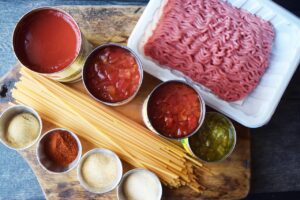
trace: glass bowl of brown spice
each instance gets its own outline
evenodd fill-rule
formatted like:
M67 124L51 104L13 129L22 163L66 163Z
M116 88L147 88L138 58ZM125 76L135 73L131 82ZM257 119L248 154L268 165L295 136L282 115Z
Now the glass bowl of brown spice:
M81 143L78 137L72 132L68 130L61 128L57 128L48 131L41 137L38 143L37 148L37 157L40 165L48 172L57 174L60 173L64 173L68 172L73 169L77 166L81 158L82 152L82 148Z

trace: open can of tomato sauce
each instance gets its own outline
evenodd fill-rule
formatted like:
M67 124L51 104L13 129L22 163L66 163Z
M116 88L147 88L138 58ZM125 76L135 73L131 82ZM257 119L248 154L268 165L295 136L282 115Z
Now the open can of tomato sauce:
M118 44L109 43L97 47L88 57L85 63L82 76L84 85L89 94L95 99L107 105L112 106L117 106L125 104L132 100L136 95L142 83L143 77L143 71L141 62L136 54L129 48Z
M13 48L16 56L22 65L33 71L43 75L54 80L62 82L73 82L80 80L82 68L86 57L93 47L86 39L81 32L77 24L71 15L60 9L48 7L41 7L33 10L24 15L19 21L16 26L13 35Z
M202 124L204 120L206 111L205 104L198 90L190 84L183 81L174 80L161 83L151 92L144 102L142 110L142 114L145 125L151 130L161 136L168 139L179 140L190 137L198 131Z
M234 149L236 144L236 131L233 124L228 118L221 114L216 112L207 112L205 120L202 126L197 133L192 136L181 141L181 142L188 153L202 161L210 163L223 161L230 156Z

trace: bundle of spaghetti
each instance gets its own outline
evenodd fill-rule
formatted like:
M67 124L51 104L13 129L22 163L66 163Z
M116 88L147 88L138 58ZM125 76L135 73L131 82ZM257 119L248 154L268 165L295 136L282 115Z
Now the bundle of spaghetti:
M123 160L136 167L141 167L146 168L156 173L164 184L170 187L178 187L186 185L198 192L202 191L204 187L200 184L198 176L207 172L207 169L197 160L189 155L179 146L154 134L141 125L110 108L97 102L84 93L78 91L68 86L48 79L37 74L31 72L25 68L22 68L20 81L16 83L15 87L12 92L12 94L17 103L21 103L31 106L39 112L43 119L48 121L58 126L69 129L83 138L100 147L111 149L117 153Z

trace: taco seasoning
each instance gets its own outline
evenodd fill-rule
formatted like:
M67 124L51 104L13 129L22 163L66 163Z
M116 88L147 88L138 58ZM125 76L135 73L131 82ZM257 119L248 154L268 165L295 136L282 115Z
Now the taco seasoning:
M75 167L79 163L82 151L81 143L78 137L73 133L65 129L57 128L58 129L53 129L44 134L40 140L37 149L37 154L39 162L43 168L51 172L56 173L63 173L69 171Z
M16 56L22 64L31 70L56 80L64 82L68 82L80 78L84 60L83 56L86 56L91 46L81 34L79 27L73 18L67 13L60 9L54 8L46 7L32 10L24 16L21 19L16 26L13 37L13 45Z
M143 107L143 115L144 121L149 128L159 134L170 139L182 139L190 136L196 132L200 127L204 119L205 113L205 104L197 90L190 85L184 82L180 81L169 81L164 83L163 83L156 87L146 100Z
M221 114L214 112L207 112L205 120L200 130L196 134L189 138L184 141L183 142L184 147L190 152L200 159L207 162L212 162L221 161L228 157L232 152L234 148L236 141L236 134L235 129L233 125L230 120Z
M89 93L96 99L108 105L115 106L124 104L130 101L137 93L140 87L142 82L143 72L140 62L135 54L129 48L116 44L106 44L96 48L89 56L85 64L83 71L83 78L84 84Z
M45 149L45 153L48 157L51 160L56 164L63 167L66 167L76 159L78 152L78 146L76 140L70 135L68 131L62 130L54 130L49 136L46 142L44 147Z

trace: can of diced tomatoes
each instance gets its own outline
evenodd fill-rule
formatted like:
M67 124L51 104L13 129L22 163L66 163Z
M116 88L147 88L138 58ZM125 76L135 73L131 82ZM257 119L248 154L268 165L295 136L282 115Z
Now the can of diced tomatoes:
M160 84L150 93L146 99L143 104L142 111L143 120L145 124L150 130L159 135L167 139L177 140L181 140L192 136L198 131L202 124L204 120L206 111L205 103L199 91L195 87L188 83L183 81L171 80Z
M99 46L94 49L87 58L82 71L82 77L85 88L92 98L100 102L110 106L118 106L126 104L133 100L141 87L143 79L143 69L141 61L134 51L127 47L119 44L112 43L108 43Z

